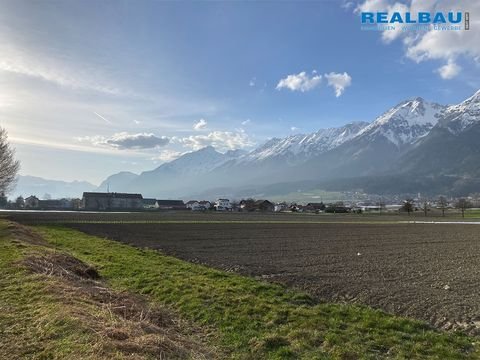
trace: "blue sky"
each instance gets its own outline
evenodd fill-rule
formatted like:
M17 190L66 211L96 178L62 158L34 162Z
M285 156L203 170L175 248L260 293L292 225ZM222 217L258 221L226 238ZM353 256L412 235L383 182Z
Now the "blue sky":
M459 102L480 88L480 39L475 14L480 14L478 1L401 1L233 2L65 1L15 1L0 2L0 125L8 130L22 165L21 173L54 179L100 181L110 174L124 170L138 172L151 169L181 154L210 144L222 151L237 148L249 149L272 137L314 131L322 128L340 126L352 121L372 121L390 107L407 98L421 96L428 100L443 103ZM358 10L389 9L404 6L412 10L428 6L445 11L453 8L471 13L471 31L419 34L414 38L399 34L361 31Z

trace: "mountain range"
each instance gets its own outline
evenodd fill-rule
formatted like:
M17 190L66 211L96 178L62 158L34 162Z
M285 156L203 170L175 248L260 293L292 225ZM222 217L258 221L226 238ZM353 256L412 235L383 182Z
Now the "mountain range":
M9 195L13 198L20 196L27 197L31 195L35 195L41 199L56 198L76 198L80 197L84 191L91 191L96 190L97 186L85 181L74 181L70 182L55 180L43 179L45 178L30 176L25 176L19 175L17 181L16 186L13 192Z
M139 192L148 197L177 198L187 198L191 196L249 196L257 194L283 194L298 188L306 189L322 189L330 191L349 191L358 190L375 194L395 194L418 193L463 195L480 190L480 96L480 90L458 105L442 105L427 101L419 97L404 101L389 109L371 122L353 122L337 128L322 129L310 134L298 134L282 138L273 138L248 153L239 150L222 153L210 146L184 155L153 170L144 172L138 175L128 172L122 172L111 176L102 183L98 189L104 192L108 186L111 191Z

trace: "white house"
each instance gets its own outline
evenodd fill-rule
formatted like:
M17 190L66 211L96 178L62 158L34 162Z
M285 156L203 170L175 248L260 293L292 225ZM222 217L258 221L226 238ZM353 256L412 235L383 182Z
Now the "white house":
M191 200L186 203L186 207L191 210L194 211L205 211L210 209L211 203L208 201L201 201Z
M276 205L275 203L274 210L276 212L280 212L288 210L288 205L285 203L277 203Z
M199 206L199 202L195 200L191 200L189 201L185 204L188 209L193 210L193 208L194 208Z
M215 205L214 206L217 211L230 211L232 208L229 199L218 199L215 203Z
M204 201L200 201L199 204L204 207L205 207L206 210L210 209L211 205L211 202L210 201L202 200Z
M144 209L158 209L157 200L152 198L144 198L143 201L143 205Z

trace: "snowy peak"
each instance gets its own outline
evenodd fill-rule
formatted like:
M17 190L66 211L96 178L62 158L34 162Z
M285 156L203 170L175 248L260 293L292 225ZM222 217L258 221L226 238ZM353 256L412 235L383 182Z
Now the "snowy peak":
M368 123L364 122L353 122L338 128L322 129L316 132L309 134L300 134L292 135L282 139L278 138L274 138L268 141L263 145L239 159L239 163L262 161L269 159L280 158L284 159L290 164L304 161L334 148L355 137Z
M443 120L441 125L446 127L450 132L456 134L464 131L468 129L475 124L480 123L480 90L459 104L450 106L446 109Z
M384 137L398 147L415 142L418 139L428 134L433 127L437 124L441 115L445 110L446 107L435 103L430 103L419 97L403 102L390 109L379 117L371 124L362 130L359 136L366 136L373 140L375 137Z

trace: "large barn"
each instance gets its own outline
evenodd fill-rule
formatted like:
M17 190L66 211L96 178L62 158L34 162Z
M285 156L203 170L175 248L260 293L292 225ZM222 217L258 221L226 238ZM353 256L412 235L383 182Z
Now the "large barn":
M112 192L113 193L93 192L84 192L82 200L83 209L88 210L139 210L143 209L143 198L141 194L118 193Z

